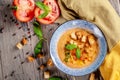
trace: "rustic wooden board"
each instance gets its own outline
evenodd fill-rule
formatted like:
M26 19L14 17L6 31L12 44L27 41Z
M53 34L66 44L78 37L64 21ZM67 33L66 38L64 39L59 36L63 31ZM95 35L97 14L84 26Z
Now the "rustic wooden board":
M30 22L26 23L22 23L16 20L12 13L10 9L10 6L12 2L12 0L0 0L0 80L44 80L43 73L44 71L48 70L51 72L51 76L60 76L66 78L68 78L68 80L87 80L89 76L89 75L84 76L80 77L76 77L68 75L58 70L55 66L51 67L46 67L46 69L42 71L43 70L38 70L38 67L42 64L46 64L47 60L50 58L49 47L50 39L52 35L52 34L56 29L59 25L59 24L43 25L42 29L43 29L44 36L47 40L44 43L44 47L43 51L45 55L46 56L42 59L38 59L31 63L29 63L26 61L26 57L32 54L33 54L34 47L35 45L38 41L37 37L34 35L33 31L32 22L35 20L33 20ZM25 45L23 49L19 50L15 47L16 43L20 41L25 35L27 37L29 41L27 45ZM120 15L120 1L118 0L110 0L111 3L115 9L118 14Z

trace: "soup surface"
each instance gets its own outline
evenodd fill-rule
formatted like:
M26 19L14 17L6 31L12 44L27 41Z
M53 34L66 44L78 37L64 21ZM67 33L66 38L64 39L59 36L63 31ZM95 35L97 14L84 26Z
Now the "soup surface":
M90 32L86 30L78 28L74 28L72 29L71 29L62 34L62 35L59 40L58 43L57 48L58 54L62 62L69 67L74 68L78 68L86 66L90 64L94 61L97 56L98 52L98 47L99 49L97 38Z

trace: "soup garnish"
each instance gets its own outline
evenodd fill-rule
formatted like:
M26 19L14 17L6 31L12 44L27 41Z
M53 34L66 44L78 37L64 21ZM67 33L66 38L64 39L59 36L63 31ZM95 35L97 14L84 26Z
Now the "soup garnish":
M90 32L84 29L76 28L72 29L71 29L65 32L60 38L58 42L58 54L63 63L70 67L75 68L77 68L89 65L90 64L94 61L97 56L98 52L98 47L99 49L97 38Z

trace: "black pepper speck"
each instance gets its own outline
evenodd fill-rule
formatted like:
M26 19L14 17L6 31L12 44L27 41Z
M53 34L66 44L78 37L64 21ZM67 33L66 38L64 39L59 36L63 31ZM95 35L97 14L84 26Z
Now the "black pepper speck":
M18 24L20 23L16 23L16 26L20 25Z
M59 23L55 23L59 26L61 24Z
M12 23L13 22L16 20L12 19Z
M4 17L7 17L7 14L5 14Z
M11 19L13 19L12 15L10 18Z
M31 35L29 35L28 38L31 38Z
M26 55L30 54L28 53L30 52L26 52Z
M15 36L16 34L17 33L13 33L12 36Z
M24 60L23 62L20 63L23 64L24 64Z
M17 23L17 19L16 21L13 23Z
M26 29L29 31L30 31L30 28Z
M7 7L10 7L10 4L8 4Z
M28 34L30 34L30 31L28 31Z
M40 70L40 67L38 67L37 70Z
M7 78L7 74L4 78L6 79Z
M0 28L0 33L4 33L3 32L4 27Z
M17 28L19 29L23 28L21 27Z
M10 75L11 76L13 76L15 72L16 71L12 71Z
M5 18L3 22L6 22L6 20Z
M32 36L35 36L37 34L33 33Z
M49 31L49 32L53 30L53 29L52 27Z
M14 59L18 58L16 57L15 55Z

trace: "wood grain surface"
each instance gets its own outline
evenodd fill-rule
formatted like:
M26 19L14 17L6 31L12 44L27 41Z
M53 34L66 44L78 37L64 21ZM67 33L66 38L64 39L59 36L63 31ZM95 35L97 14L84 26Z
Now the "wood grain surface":
M38 41L38 38L34 35L33 31L33 27L32 23L34 20L31 21L27 23L22 23L16 20L12 13L10 9L11 3L12 5L12 0L0 0L0 80L45 80L43 75L44 71L50 71L51 77L54 76L59 76L65 78L66 78L69 80L88 80L89 76L89 75L78 77L71 76L64 73L57 69L56 66L51 66L53 67L46 66L44 70L38 70L39 66L43 64L46 64L48 60L48 59L52 58L50 56L49 49L49 45L52 34L56 29L56 28L60 25L56 23L55 24L47 25L42 25L43 33L46 40L44 43L43 47L43 52L45 57L41 59L37 59L32 62L28 62L27 63L26 58L34 53L34 47ZM16 43L22 41L20 40L24 37L27 37L28 39L28 44L26 45L20 50L16 48ZM120 15L120 1L118 0L110 0L110 2L118 14ZM95 79L98 80L100 79Z

